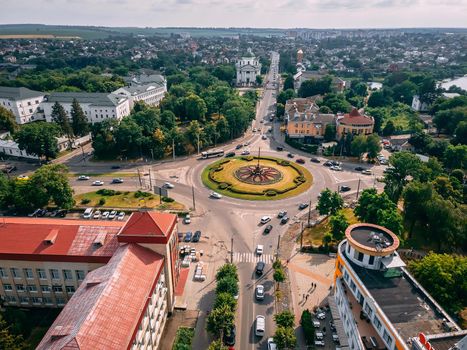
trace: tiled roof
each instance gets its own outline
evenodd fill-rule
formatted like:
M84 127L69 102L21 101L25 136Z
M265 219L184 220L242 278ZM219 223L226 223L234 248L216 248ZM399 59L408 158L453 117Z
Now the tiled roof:
M72 103L73 99L76 99L80 103L87 103L93 106L116 106L122 102L126 97L120 95L103 93L72 92L53 92L47 96L47 101L52 103L56 102L63 103Z
M124 244L118 248L114 255L106 265L90 272L49 329L36 349L41 350L56 350L73 349L90 350L127 349L132 341L132 337L138 326L143 312L151 295L164 264L164 258L160 255L137 244Z
M124 223L116 221L96 221L41 218L3 218L0 222L0 258L31 260L57 260L61 261L85 259L87 261L101 261L106 262L112 255L118 246L116 235ZM98 237L100 242L95 242Z
M365 125L374 124L374 121L372 117L361 114L356 108L353 108L351 112L338 119L340 124L356 125L360 124Z
M21 100L39 97L44 97L45 93L28 89L29 88L19 87L8 87L0 86L0 98L4 98L12 100Z
M142 212L134 212L130 217L126 224L119 233L119 237L124 236L131 236L135 237L142 236L159 237L168 239L172 233L174 227L177 221L177 216L173 214L154 211L146 211Z

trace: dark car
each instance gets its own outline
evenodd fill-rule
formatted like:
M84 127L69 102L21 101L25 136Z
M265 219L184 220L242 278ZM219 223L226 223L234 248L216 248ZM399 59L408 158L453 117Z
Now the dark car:
M261 261L257 262L255 271L257 275L262 275L265 267L265 263Z
M194 236L193 234L192 242L199 242L199 241L201 237L201 231L197 230L199 231L195 231Z
M296 162L300 164L304 164L305 162L305 160L301 158L297 159Z
M236 147L237 150L243 147L243 144L238 144Z
M235 152L230 152L226 153L225 157L234 157L235 156Z
M124 182L125 181L121 178L116 178L112 179L111 183L114 184L120 184Z
M359 166L354 169L357 171L362 171L366 169L360 166Z
M59 211L58 209L56 216L59 217L63 218L64 217L67 215L68 211L64 209L60 209Z
M349 186L343 185L341 186L340 187L340 192L346 192L351 190L351 188Z
M190 242L192 238L192 232L187 232L185 236L184 242Z
M292 158L294 158L294 154L290 153L289 154L288 152L287 157Z
M112 168L110 169L120 169L121 167L122 166L114 165L110 167Z
M310 159L311 162L316 163L320 163L320 160L318 158L314 157Z
M278 151L282 151L285 149L283 147L279 146L277 146L276 149Z
M233 325L231 329L227 329L224 333L223 338L223 343L228 346L232 346L235 345L236 331L235 325Z
M270 233L273 227L272 225L267 225L265 229L264 230L264 234L266 234Z
M280 222L282 225L286 224L289 220L289 218L286 214L286 216L282 217Z
M327 167L330 167L334 164L330 161L327 161L322 164Z
M298 210L302 210L308 207L309 204L307 203L301 203L298 208L300 209Z

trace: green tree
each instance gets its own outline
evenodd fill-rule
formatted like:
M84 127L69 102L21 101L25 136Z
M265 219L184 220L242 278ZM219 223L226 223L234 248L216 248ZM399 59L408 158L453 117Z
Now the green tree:
M65 110L61 104L57 102L56 101L52 107L51 117L54 122L59 126L63 134L67 136L70 140L71 139L73 135L73 131L71 126L70 123L69 118Z
M277 97L277 103L283 104L285 106L287 100L288 100L292 99L296 97L295 91L292 89L287 89L289 90L284 90L279 93Z
M204 121L205 116L207 112L206 104L203 99L198 96L199 95L191 94L184 99L184 105L185 117L191 120L195 120Z
M311 312L307 309L303 311L301 317L301 327L302 327L305 339L307 345L311 345L314 344L315 336L315 329L313 323L313 318Z
M173 129L176 125L176 117L174 113L172 111L168 110L163 112L162 112L160 116L161 122L161 126L167 130Z
M433 117L433 122L438 129L439 130L447 133L451 135L453 134L458 126L462 122L467 122L467 106L461 106L450 109L437 111L434 118Z
M356 135L351 142L351 154L358 157L360 159L362 156L367 150L367 136L363 135Z
M344 237L345 231L349 225L349 224L346 218L340 210L339 212L338 212L334 215L330 217L330 219L331 233L334 240L339 241L343 239Z
M393 101L387 88L382 90L372 92L368 100L368 107L373 107L371 108L378 107L383 107L391 105Z
M284 104L278 103L276 105L276 113L277 117L281 117L284 116L285 111L285 107Z
M390 136L394 134L396 130L396 128L393 121L392 120L388 120L382 132L384 136Z
M218 269L218 270L216 274L216 280L218 281L224 278L229 277L230 277L238 281L238 273L236 265L228 263L223 265Z
M461 183L463 182L464 178L464 172L460 169L454 169L450 174L450 176L455 178Z
M318 80L314 79L303 81L298 91L298 95L301 97L308 97L321 94L325 94L331 92L332 79L329 75Z
M397 202L407 182L409 177L416 179L420 176L420 171L422 168L422 164L419 158L415 155L409 152L398 152L394 154L388 159L391 166L386 172L384 177L385 187L385 191L394 202Z
M257 75L255 80L257 85L261 85L263 82L263 77L261 75Z
M219 79L227 82L230 83L235 79L236 75L235 67L232 65L220 65L215 68L213 72L213 75Z
M286 310L274 315L274 320L277 326L280 327L286 327L284 328L294 327L294 323L295 317L293 313L289 310Z
M326 94L321 102L319 102L320 109L325 106L329 108L332 112L333 113L343 113L350 112L350 111L352 107L350 103L346 100L343 94L339 94L329 93L327 94Z
M462 202L462 194L459 189L455 188L450 178L446 176L438 176L433 182L433 186L437 193L441 195L445 199L449 200L453 202Z
M48 160L57 156L59 151L58 148L57 138L59 135L59 128L54 124L43 122L24 124L19 131L14 136L14 140L17 142L20 149L25 151L29 154L37 156L40 158L44 157Z
M214 304L214 309L220 308L226 305L232 310L235 311L237 304L237 302L232 294L223 292L216 295L216 298Z
M456 128L454 132L455 138L454 137L454 142L458 144L462 144L466 145L467 143L467 121L462 121L458 123Z
M14 133L18 130L18 126L16 122L14 114L10 111L2 106L0 106L0 130L6 130L13 134Z
M417 181L413 181L405 187L403 194L404 204L404 218L408 221L409 225L409 238L412 238L413 230L416 224L422 224L426 223L428 219L426 216L426 203L432 200L433 194L433 186L429 183L421 183Z
M231 276L228 276L217 280L216 292L217 294L224 293L228 293L234 296L237 295L239 290L238 283L237 279Z
M275 282L279 284L284 282L286 278L286 275L283 267L281 265L281 267L274 269L273 278Z
M381 145L379 137L375 134L372 134L367 137L366 143L367 151L367 155L369 159L375 159L381 150Z
M320 215L333 215L337 213L343 206L344 202L342 196L338 192L334 192L327 188L321 192L319 198L318 202L317 209Z
M285 90L292 89L293 91L294 87L294 80L292 75L290 74L289 73L284 81L284 84L283 89Z
M274 337L273 336L274 341L279 349L293 349L296 347L297 341L294 331L294 329L290 327L286 328L281 326L278 326L276 330Z
M325 128L324 139L326 142L333 141L336 139L336 129L335 125L331 124L327 124ZM321 107L320 110L321 112Z
M87 134L89 131L89 125L86 117L80 105L76 99L73 99L71 107L71 113L70 111L72 122L72 126L73 134L78 136L82 136Z
M231 329L234 324L235 319L235 315L234 311L229 308L228 305L223 305L222 307L218 308L212 310L208 317L207 321L207 325L206 327L209 332L215 336L220 336L224 332L229 329Z
M12 334L10 330L10 325L9 327L1 314L0 315L0 349L19 350L24 349L25 345L21 336Z
M142 129L132 118L126 117L121 120L119 125L114 129L115 146L119 151L120 154L131 157L137 155L142 156L142 147L141 149L143 138Z
M408 80L405 81L392 87L393 93L393 97L395 101L404 103L408 105L411 105L413 97L417 92L418 88L417 85L412 82Z
M452 169L458 168L463 169L467 169L467 145L459 145L455 146L451 145L446 149L444 160L444 164L447 168Z
M223 344L221 339L216 340L212 341L210 345L209 346L208 350L228 350L228 347Z

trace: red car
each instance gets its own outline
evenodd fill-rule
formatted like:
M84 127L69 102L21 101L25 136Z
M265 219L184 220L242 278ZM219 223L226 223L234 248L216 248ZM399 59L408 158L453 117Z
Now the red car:
M297 159L296 162L300 164L304 164L305 162L305 160L301 158Z

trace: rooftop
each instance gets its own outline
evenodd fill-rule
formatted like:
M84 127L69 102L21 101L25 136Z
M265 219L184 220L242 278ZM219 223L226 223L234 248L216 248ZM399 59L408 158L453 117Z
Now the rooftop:
M399 240L397 236L386 228L377 225L364 223L366 224L355 224L348 227L345 232L346 237L354 247L359 248L371 253L390 253L397 249L399 245Z
M4 259L21 260L75 261L98 262L107 262L118 247L117 234L124 223L117 221L94 221L40 218L19 218L5 217L0 220L0 258Z
M127 241L131 240L131 237L143 237L155 238L163 242L167 242L170 237L177 222L177 217L175 214L152 211L133 212L125 225L118 234L119 238L119 241Z
M45 93L28 89L29 88L19 87L8 87L0 86L0 98L4 98L12 100L21 100L33 98L37 97L41 97L45 95Z
M132 341L133 335L139 324L142 314L155 287L155 283L158 279L164 263L163 257L156 253L137 244L126 244L119 247L108 263L104 266L90 272L76 292L53 323L37 348L41 350L76 349L127 349Z
M342 124L359 125L359 124L363 125L367 125L374 124L374 121L372 117L362 114L364 112L362 112L355 108L354 107L350 113L345 114L339 118L339 122Z
M126 99L126 97L120 95L104 93L98 93L76 92L53 92L47 96L47 101L52 103L56 102L63 103L72 103L73 99L75 99L80 103L87 103L92 105L101 106L116 106Z

